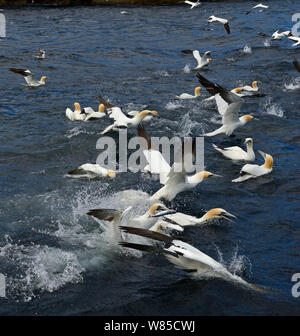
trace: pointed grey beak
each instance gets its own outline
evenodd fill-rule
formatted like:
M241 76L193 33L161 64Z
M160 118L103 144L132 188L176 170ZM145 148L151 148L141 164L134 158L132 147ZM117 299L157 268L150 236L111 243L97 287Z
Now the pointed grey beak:
M227 212L221 216L223 218L229 221L234 223L234 221L230 218L229 217L235 218L236 220L237 217L235 215L231 214L228 212Z
M177 212L174 210L165 210L163 211L162 211L150 217L159 217L164 216L169 214L173 214Z
M212 174L212 177L224 177L222 175L214 174Z

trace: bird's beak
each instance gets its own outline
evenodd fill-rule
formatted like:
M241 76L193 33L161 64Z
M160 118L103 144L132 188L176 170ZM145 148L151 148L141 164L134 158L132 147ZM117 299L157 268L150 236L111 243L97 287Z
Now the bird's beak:
M233 222L230 218L227 217L229 217L236 218L234 219L238 218L234 215L228 212L227 212L221 216L223 217L223 218Z
M157 111L153 111L151 112L153 115L154 116L158 118L160 118L160 117Z
M212 174L212 177L224 177L222 175L214 174Z
M162 211L150 217L159 217L164 216L170 214L176 213L176 211L174 210L166 210Z

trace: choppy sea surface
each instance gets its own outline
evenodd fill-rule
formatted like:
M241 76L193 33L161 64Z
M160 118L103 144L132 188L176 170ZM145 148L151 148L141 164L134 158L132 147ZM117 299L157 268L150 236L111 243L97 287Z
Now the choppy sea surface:
M291 16L300 11L299 2L266 1L270 6L269 10L244 15L254 5L253 1L236 2L205 3L192 10L186 5L129 7L113 6L59 8L35 6L4 11L7 23L7 37L0 39L1 92L0 103L0 272L6 276L6 298L0 298L0 315L300 315L300 299L292 296L292 274L300 272L299 246L300 176L299 160L300 148L300 75L291 64L295 56L300 61L299 48L292 47L292 40L269 41L274 30L290 30L293 24ZM231 271L246 280L269 289L265 292L253 292L221 279L191 280L188 274L174 267L161 255L142 255L126 252L112 242L105 225L86 215L88 209L99 207L122 209L133 205L133 213L143 213L148 205L148 197L160 187L159 182L142 173L119 173L115 180L76 180L63 177L67 171L87 162L94 162L100 152L95 148L101 132L111 121L105 118L95 122L71 122L65 118L65 109L77 100L83 106L97 107L99 93L126 111L147 106L158 111L163 118L151 121L145 126L150 136L199 136L218 127L220 120L214 103L202 103L208 94L203 88L197 100L177 101L174 96L184 92L192 93L197 82L194 57L181 53L181 49L211 50L213 61L201 74L229 89L256 81L265 97L246 99L241 112L252 114L259 119L238 130L234 138L219 136L205 140L205 169L224 176L222 180L207 180L192 191L179 194L171 205L179 211L199 217L210 208L221 207L237 216L235 223L222 222L202 227L187 228L180 237L219 261ZM275 164L271 175L239 184L230 183L238 174L242 164L234 164L214 151L211 144L243 146L244 139L250 136L254 139L254 148L273 155ZM23 78L8 71L9 67L28 68L38 76L47 75L46 86L34 89L25 87ZM213 14L230 19L231 33L228 37L221 25L208 25L207 18ZM41 61L32 57L40 47L46 50L46 59ZM129 129L128 137L136 136L135 129ZM257 163L263 160L257 154Z

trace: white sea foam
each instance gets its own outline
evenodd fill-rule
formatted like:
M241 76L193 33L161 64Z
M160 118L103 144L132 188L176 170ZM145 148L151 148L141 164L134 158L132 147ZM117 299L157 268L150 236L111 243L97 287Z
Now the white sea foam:
M266 47L270 47L271 45L271 39L270 38L266 38L264 41L264 46Z
M252 49L251 46L247 45L245 45L243 49L243 52L246 53L252 53Z
M296 90L300 88L300 77L295 78L291 83L285 83L284 86L284 91L291 90Z
M183 69L184 73L188 73L187 74L191 72L191 69L189 64L186 64Z
M284 116L284 112L282 108L279 103L274 103L271 97L267 97L262 103L262 107L263 113L269 114L270 115L274 115L278 117L282 117Z
M183 106L179 103L172 101L170 101L170 103L169 101L165 107L167 110L175 110Z

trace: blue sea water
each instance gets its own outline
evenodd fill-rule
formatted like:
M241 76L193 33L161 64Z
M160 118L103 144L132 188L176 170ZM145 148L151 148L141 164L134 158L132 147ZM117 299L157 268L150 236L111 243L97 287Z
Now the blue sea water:
M292 47L292 40L269 41L274 30L292 30L292 15L300 11L299 2L265 1L271 7L261 13L244 14L253 5L253 1L225 2L205 3L192 10L186 5L125 7L118 6L70 7L66 8L33 6L25 8L5 9L7 37L0 39L1 92L0 103L0 270L6 277L7 298L0 298L0 315L300 315L299 299L292 296L292 275L300 272L299 250L300 238L299 228L300 192L299 184L300 122L300 78L292 63L294 58L300 59L299 48ZM67 121L64 110L78 100L82 106L98 106L98 93L126 111L148 105L164 118L152 121L145 126L150 136L200 136L219 127L220 119L214 104L203 103L201 99L180 102L174 97L183 92L192 92L197 83L194 57L181 53L183 49L211 50L213 61L201 74L229 89L256 81L265 97L246 99L241 112L252 114L259 119L238 130L235 138L217 137L205 140L205 165L208 170L224 176L222 180L205 181L192 191L179 194L171 205L179 211L199 217L210 208L221 207L237 216L235 223L223 223L186 229L180 237L222 263L233 272L248 281L268 289L265 293L254 292L219 279L192 281L187 273L173 267L162 255L135 255L111 245L109 235L98 222L85 214L88 209L99 207L122 209L132 205L136 214L146 210L146 199L160 187L158 182L143 174L120 173L115 180L75 180L64 177L67 171L87 162L95 162L99 152L95 147L99 134L111 121L107 118L85 123ZM241 145L249 135L254 139L254 148L274 155L274 169L271 175L241 184L234 184L230 181L238 176L241 166L222 157L210 146L213 142L219 145ZM36 76L47 75L46 86L34 89L25 87L23 78L8 71L10 67L29 68ZM207 18L213 14L230 19L231 34L227 35L221 25L208 25ZM40 47L46 50L46 59L41 61L32 57ZM129 137L136 135L135 129L129 129ZM201 98L209 97L203 88ZM257 154L257 163L263 162ZM121 15L124 9L130 14Z

